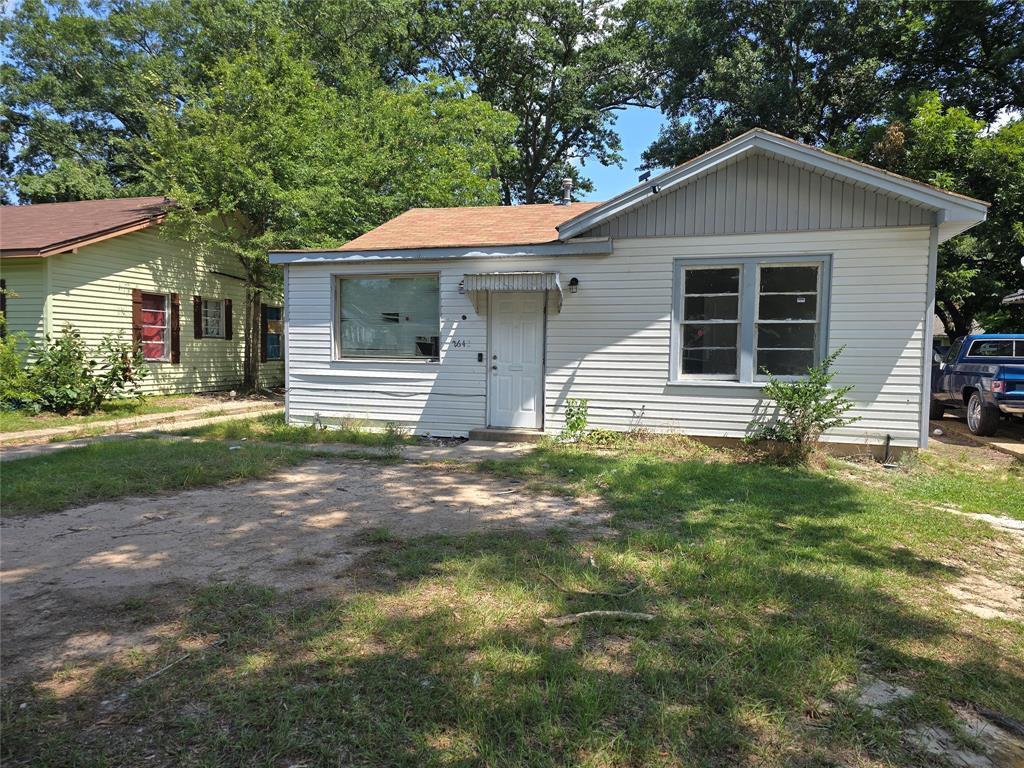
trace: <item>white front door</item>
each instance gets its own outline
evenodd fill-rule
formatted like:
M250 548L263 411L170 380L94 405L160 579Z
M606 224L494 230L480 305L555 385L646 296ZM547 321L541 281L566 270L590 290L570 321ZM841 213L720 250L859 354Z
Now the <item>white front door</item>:
M541 428L542 424L542 399L544 320L544 294L540 292L522 293L491 293L490 298L490 384L488 394L489 427Z

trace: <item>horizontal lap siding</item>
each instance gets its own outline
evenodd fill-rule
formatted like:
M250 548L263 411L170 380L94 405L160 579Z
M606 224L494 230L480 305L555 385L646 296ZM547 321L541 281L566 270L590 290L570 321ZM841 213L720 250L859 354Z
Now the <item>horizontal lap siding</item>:
M927 261L928 227L915 228L821 233L783 233L737 236L616 240L612 256L477 260L411 265L296 265L289 268L288 333L290 417L297 420L350 418L378 422L396 421L421 433L462 434L486 423L487 362L476 362L477 352L486 353L486 314L478 315L468 295L458 294L458 283L466 273L489 271L560 271L563 287L571 277L579 278L579 292L565 294L561 313L548 317L546 346L545 425L549 433L562 428L565 397L588 398L590 426L624 430L633 426L711 436L741 437L761 401L758 387L668 385L673 258L833 253L829 347L847 346L838 364L838 383L852 383L860 422L834 435L835 439L879 441L891 433L896 444L917 445ZM331 274L439 271L441 275L442 363L342 363L331 359ZM453 348L454 338L465 340L466 348Z
M43 259L19 259L0 259L0 276L4 280L8 294L6 306L7 325L9 333L25 333L30 340L41 341L45 333L46 263Z
M243 351L245 292L243 281L211 273L211 270L241 276L241 266L230 256L202 258L186 251L181 243L161 236L155 227L81 248L78 252L49 256L51 303L51 330L56 333L67 323L79 330L89 345L97 345L106 334L119 334L126 342L132 339L132 289L180 295L180 363L153 362L143 388L146 392L179 393L230 389L241 385L243 377ZM232 300L232 336L231 340L194 338L193 295ZM283 381L283 367L278 364L276 373L271 367L261 377L262 382L279 386Z
M484 318L478 315L467 294L459 294L459 283L466 271L483 271L461 262L455 265L390 265L386 268L331 265L289 266L287 305L288 407L290 420L308 422L318 418L332 424L345 419L376 424L397 423L420 434L459 435L485 423L485 362L477 362L477 354L486 352L486 326ZM440 272L441 327L441 363L420 362L334 361L332 350L332 283L334 274L380 274L385 271L389 274ZM466 343L464 347L453 347L454 338Z
M739 236L615 240L615 254L604 263L593 261L576 269L581 284L579 294L567 296L561 314L549 322L547 378L548 432L561 429L565 397L587 397L591 426L618 429L634 426L661 431L680 431L707 436L741 437L762 400L758 387L668 385L673 258L832 253L832 278L829 335L830 350L846 345L837 365L837 384L851 384L859 422L830 436L835 439L879 441L890 433L897 444L916 446L919 427L923 324L927 274L928 227L917 228L816 233L788 233Z

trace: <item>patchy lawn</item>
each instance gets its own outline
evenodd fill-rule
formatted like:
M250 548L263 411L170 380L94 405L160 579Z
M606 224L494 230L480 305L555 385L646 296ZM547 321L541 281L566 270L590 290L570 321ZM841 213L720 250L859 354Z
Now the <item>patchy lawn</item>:
M837 461L820 470L782 469L734 462L730 455L678 445L674 458L657 449L603 450L544 447L520 459L435 470L470 483L475 471L518 485L517 495L544 490L586 499L594 493L614 511L609 521L588 529L412 536L377 529L366 535L366 550L334 590L302 594L242 583L201 586L173 605L141 595L117 605L118 621L167 624L160 649L122 653L102 663L72 665L45 679L9 681L3 696L3 758L17 764L285 766L344 765L646 766L651 765L936 765L936 759L911 732L920 725L942 727L961 746L978 745L958 726L951 703L982 707L1024 720L1024 617L1011 599L992 619L964 610L963 586L981 578L1013 595L1024 587L1024 546L1009 534L931 505L933 498L973 511L1006 516L1024 495L1020 474L1008 467L997 495L966 490L975 465L950 456L952 481L935 478L932 460L895 472ZM592 619L566 627L547 626L540 619L593 609L651 612L653 622ZM902 686L900 694L880 703L863 696L878 680Z
M5 517L45 513L120 497L175 491L266 475L281 467L294 465L309 458L311 453L299 448L252 444L236 449L222 442L198 442L152 438L101 441L84 447L69 448L54 453L3 463L0 485L0 515Z
M243 418L182 430L180 434L210 439L229 440L250 440L279 443L313 444L318 443L346 443L365 446L381 446L405 444L416 441L403 433L392 431L369 431L357 423L327 428L286 424L283 412L252 418Z
M87 415L70 414L66 416L50 413L32 415L16 411L0 411L0 433L7 433L67 426L92 424L101 421L145 415L170 412L216 404L213 398L184 395L172 395L112 400L102 405L95 413Z

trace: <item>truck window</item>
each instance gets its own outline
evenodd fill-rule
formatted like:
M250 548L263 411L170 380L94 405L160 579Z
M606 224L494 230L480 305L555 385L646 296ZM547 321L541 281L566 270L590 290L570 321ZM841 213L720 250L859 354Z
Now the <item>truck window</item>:
M956 360L964 341L957 341L950 348L945 358L944 362L951 363Z
M968 357L1012 357L1014 344L1012 340L1008 340L978 339L973 342L969 350Z

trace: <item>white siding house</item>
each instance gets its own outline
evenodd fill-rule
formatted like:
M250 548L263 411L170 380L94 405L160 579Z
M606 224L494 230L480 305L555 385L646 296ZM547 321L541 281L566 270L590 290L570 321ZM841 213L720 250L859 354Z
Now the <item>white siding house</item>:
M753 131L605 203L457 209L415 209L334 251L271 253L272 261L285 266L286 415L291 422L397 422L422 435L461 436L483 427L560 431L567 397L589 401L589 426L623 430L637 427L717 438L741 438L763 402L764 369L780 376L796 375L840 347L837 384L852 384L858 422L825 438L840 444L916 447L927 444L927 398L937 243L985 219L986 204L936 189L761 131Z

